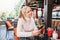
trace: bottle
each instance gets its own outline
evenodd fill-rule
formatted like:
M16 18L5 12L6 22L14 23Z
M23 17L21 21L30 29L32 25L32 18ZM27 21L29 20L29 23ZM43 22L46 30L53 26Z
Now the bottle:
M57 39L58 37L58 33L57 35L56 29L54 30L52 35L54 35L52 37L54 38L52 39Z
M52 35L53 29L49 27L47 31L48 37L51 37Z

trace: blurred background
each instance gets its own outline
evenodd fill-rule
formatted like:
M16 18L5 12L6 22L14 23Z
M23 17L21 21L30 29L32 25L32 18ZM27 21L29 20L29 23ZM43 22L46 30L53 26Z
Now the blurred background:
M32 11L33 11L33 17L34 17L35 23L38 29L42 29L43 31L42 32L45 32L40 34L42 34L42 36L40 35L35 37L36 38L36 40L50 40L50 39L53 40L53 39L55 40L55 39L60 40L60 0L0 0L0 40L18 40L18 37L16 36L16 27L17 27L17 21L18 21L18 17L19 15L18 14L19 14L19 12L23 6L27 5L27 6L30 6L32 8ZM50 32L52 32L50 36L49 33L48 33L50 29ZM54 37L54 33L57 34L55 35L56 37ZM43 29L44 26L46 27ZM57 37L56 35L58 35ZM52 31L53 31L53 32Z

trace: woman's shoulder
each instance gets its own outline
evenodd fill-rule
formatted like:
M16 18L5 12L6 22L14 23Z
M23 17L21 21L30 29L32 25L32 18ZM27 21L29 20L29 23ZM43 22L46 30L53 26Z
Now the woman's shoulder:
M22 18L18 18L18 22L19 21L23 23L24 21L24 19Z
M19 19L17 20L22 22L22 18L17 18Z
M18 20L22 20L22 18L18 18Z

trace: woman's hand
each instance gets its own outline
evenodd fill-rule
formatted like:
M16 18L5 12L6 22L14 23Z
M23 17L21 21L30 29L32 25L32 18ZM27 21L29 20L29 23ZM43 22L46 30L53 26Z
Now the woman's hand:
M36 31L32 31L32 33L35 37L36 36L40 34L40 30L34 30Z

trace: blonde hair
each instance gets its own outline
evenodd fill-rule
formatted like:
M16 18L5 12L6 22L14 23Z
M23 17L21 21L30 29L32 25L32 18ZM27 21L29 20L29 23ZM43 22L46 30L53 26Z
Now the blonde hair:
M21 17L26 21L25 17L24 16L26 12L26 10L28 6L24 6L20 11L19 16L20 19Z

